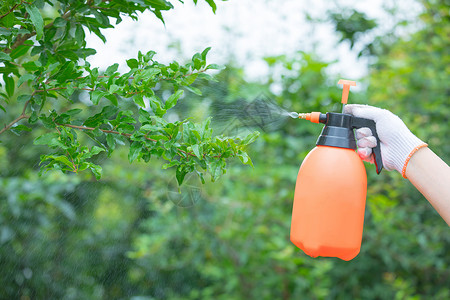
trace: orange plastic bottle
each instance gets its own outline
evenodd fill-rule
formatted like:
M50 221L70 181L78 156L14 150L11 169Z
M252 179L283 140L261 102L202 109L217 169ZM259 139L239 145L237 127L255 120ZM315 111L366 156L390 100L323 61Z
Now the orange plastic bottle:
M348 261L356 257L360 250L363 228L367 180L366 173L363 163L354 150L319 145L310 152L303 162L299 171L295 191L291 228L291 241L308 255L314 257L320 256L335 257Z
M360 251L362 238L366 197L367 179L365 168L362 161L355 151L356 145L353 128L369 127L377 140L378 138L374 121L356 117L341 113L331 113L323 114L317 113L304 114L300 117L316 123L324 123L325 125L314 149L307 155L302 164L299 171L296 184L292 216L290 238L292 242L310 256L336 257L348 261L357 256ZM382 166L380 144L378 140L378 145L373 150L377 173L381 172ZM347 102L348 92L344 99L343 94L343 103Z

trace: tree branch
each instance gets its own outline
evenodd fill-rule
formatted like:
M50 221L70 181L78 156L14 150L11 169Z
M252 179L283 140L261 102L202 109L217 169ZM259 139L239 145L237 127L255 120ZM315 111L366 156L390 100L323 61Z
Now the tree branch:
M31 4L27 2L22 0L20 3L16 4L6 13L0 16L0 20L1 19L5 17L11 13L20 5L24 3Z
M30 101L29 99L25 104L23 109L21 115L7 125L5 123L4 129L3 127L0 131L0 135L1 134L6 131L10 129L12 126L18 122L23 119L28 119L29 117L29 116L25 114L26 110L27 107Z
M27 40L36 35L36 33L35 31L22 35L18 36L16 40L11 47L4 50L5 53L11 53L12 51L13 50L21 45ZM71 12L67 12L63 15L60 17L66 20L70 16ZM52 22L43 27L45 28L43 29L47 29L53 26L53 22ZM22 4L24 2L23 0Z

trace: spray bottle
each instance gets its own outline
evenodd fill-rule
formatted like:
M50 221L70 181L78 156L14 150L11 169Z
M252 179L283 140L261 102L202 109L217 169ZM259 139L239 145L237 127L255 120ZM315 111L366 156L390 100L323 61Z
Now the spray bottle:
M369 127L377 141L377 145L373 152L377 175L382 171L380 144L374 121L342 113L327 113L313 112L306 114L299 114L299 118L308 120L312 122L325 124L315 148L311 150L304 160L299 171L296 184L292 216L290 238L293 243L311 257L336 257L347 261L353 259L360 251L363 228L367 183L366 171L362 161L356 152L356 144L353 130L362 127ZM347 102L350 86L355 86L356 82L341 79L337 84L343 84L342 102L344 106Z

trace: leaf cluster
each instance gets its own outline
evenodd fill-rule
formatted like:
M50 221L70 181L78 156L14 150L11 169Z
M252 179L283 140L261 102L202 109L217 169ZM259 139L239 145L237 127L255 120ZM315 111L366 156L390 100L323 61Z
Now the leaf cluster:
M213 181L226 171L226 158L239 157L243 163L251 165L251 161L245 151L245 146L255 139L257 132L246 138L213 136L209 119L200 124L193 123L187 119L174 122L166 121L163 116L181 100L186 98L185 91L198 95L202 94L201 90L191 85L199 78L210 81L215 79L206 71L222 68L215 64L206 64L206 58L210 48L195 54L189 62L182 64L175 61L169 64L162 64L155 60L156 51L139 52L137 57L126 60L128 70L121 73L117 62L103 71L87 62L86 58L97 51L86 47L85 30L89 30L106 42L101 30L114 27L111 21L122 22L122 15L137 19L139 13L149 10L163 21L161 12L174 7L169 1L48 1L38 0L31 3L20 1L8 1L1 5L0 30L0 69L3 81L0 93L0 108L7 113L6 107L15 101L24 106L22 115L4 128L0 133L10 129L16 133L31 131L40 124L52 132L36 137L35 144L46 145L55 151L50 154L41 156L42 171L56 169L78 173L89 168L98 180L101 175L101 167L93 161L101 151L110 156L118 144L129 146L129 162L139 159L148 162L152 156L169 161L165 168L176 167L178 183L182 183L186 173L197 172L204 183L204 172L209 172ZM166 97L156 93L162 83L170 94ZM81 103L92 112L79 117ZM90 144L77 136L80 131L89 137ZM28 119L29 126L14 124L22 119ZM69 109L59 109L65 101L69 101ZM214 1L207 1L215 12L216 7ZM56 16L49 16L47 9L51 9ZM101 110L94 114L97 105ZM88 95L88 102L81 100ZM71 109L70 105L79 105Z

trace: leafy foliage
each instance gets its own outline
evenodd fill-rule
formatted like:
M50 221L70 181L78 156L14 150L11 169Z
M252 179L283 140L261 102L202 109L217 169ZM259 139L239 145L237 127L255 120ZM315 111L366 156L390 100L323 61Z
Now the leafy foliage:
M386 172L376 175L373 166L366 164L369 185L361 253L351 262L330 258L310 258L289 242L289 229L295 181L300 163L315 144L322 127L308 122L300 123L291 119L275 130L264 131L250 146L254 169L236 163L219 182L200 184L201 178L179 171L173 174L160 170L171 162L162 160L134 161L131 169L128 160L139 156L147 140L102 132L121 122L135 126L132 135L146 133L144 126L161 127L156 135L162 136L177 122L168 122L173 116L193 118L179 127L190 132L178 141L183 151L190 152L189 162L205 155L206 147L192 142L206 131L207 116L213 117L208 129L218 130L216 122L225 104L252 102L261 92L280 106L297 111L338 111L341 91L327 71L332 64L318 59L314 53L299 52L291 56L286 55L265 58L271 73L263 83L246 81L241 68L229 66L212 80L199 73L192 85L182 86L176 91L185 91L177 101L173 82L163 79L153 89L164 110L166 102L177 102L162 119L150 111L141 116L143 109L130 99L118 101L117 107L105 98L100 99L98 108L77 100L79 90L74 90L70 101L50 99L42 111L47 111L52 129L30 123L31 133L24 127L10 127L21 136L10 134L0 145L0 281L2 288L0 298L133 299L448 299L450 237L445 223L421 195L398 173ZM449 25L444 1L425 2L422 23L415 33L403 38L389 39L380 50L371 54L377 59L370 65L369 90L350 94L351 103L365 103L387 108L399 115L412 130L446 161L450 152L445 141L449 134L446 59ZM89 127L103 117L90 118L97 114L107 115L108 122L98 126L98 130L82 129L82 133L103 134L99 140L109 146L104 149L85 134L77 134L78 150L93 154L89 162L106 156L113 143L114 152L103 164L102 181L93 180L88 172L75 176L50 169L46 176L39 177L34 165L42 152L59 158L57 153L46 153L43 146L17 148L17 145L64 143L74 128L54 124L47 108L50 102L55 104L55 110L66 114L69 125ZM231 141L211 135L205 144L223 144L232 149ZM11 120L22 110L11 102L8 111ZM215 163L210 166L211 174L221 170L221 162L213 157ZM174 194L193 200L187 206L176 201ZM177 177L185 181L178 194ZM190 92L187 87L201 90L202 96ZM271 85L281 88L279 93L270 93ZM133 111L134 124L127 114L118 111ZM250 142L256 137L250 134L242 143ZM128 64L130 69L137 66L133 59ZM131 143L131 147L117 147L122 143ZM44 126L47 119L38 119Z
M129 71L121 74L117 63L110 66L103 72L86 61L87 56L95 54L95 50L86 47L85 28L106 41L100 30L115 27L110 23L113 18L119 23L123 14L137 20L138 13L149 10L163 21L161 12L173 8L169 1L90 1L35 1L31 3L20 1L5 1L0 9L2 15L0 19L2 44L1 56L4 93L0 93L0 98L6 105L0 106L5 112L9 104L15 100L24 106L21 115L0 131L1 134L22 119L28 119L28 124L40 124L52 132L38 136L34 143L38 145L46 145L56 152L41 156L42 171L56 169L66 172L80 172L89 168L98 180L102 173L102 168L92 160L103 151L110 156L118 144L129 144L129 162L142 159L147 162L153 157L161 157L169 162L164 167L176 167L178 182L181 186L185 174L196 172L203 179L203 172L210 172L214 182L226 171L226 158L246 156L245 147L249 144L248 139L236 137L212 136L209 119L199 125L187 120L168 122L163 118L167 111L173 108L184 95L184 90L201 94L200 90L188 87L199 77L211 80L211 76L204 72L220 67L214 64L206 64L206 57L210 48L194 55L191 61L183 65L176 62L165 65L154 60L155 52L138 53L137 57L126 60ZM78 117L82 109L76 108L60 111L61 101L76 103L87 93L91 102L85 104L94 113L84 119ZM165 100L155 93L160 82L170 83L166 88L173 93ZM12 128L15 132L30 131L33 127L21 125ZM53 7L56 17L46 17L44 7ZM78 137L80 131L93 141L93 146ZM214 1L207 1L215 12L216 7ZM101 111L94 114L96 107L101 107ZM246 164L251 164L251 160L244 160Z
M368 19L366 15L353 9L351 10L345 11L345 13L341 13L329 12L329 16L331 20L335 25L335 31L340 33L342 35L340 41L346 41L350 42L350 48L353 48L355 42L359 39L361 34L364 34L373 29L377 26L376 21L372 19Z

